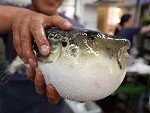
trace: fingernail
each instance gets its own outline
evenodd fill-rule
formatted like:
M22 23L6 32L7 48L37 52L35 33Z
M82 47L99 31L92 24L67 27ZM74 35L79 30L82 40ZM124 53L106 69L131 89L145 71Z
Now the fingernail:
M50 50L49 46L48 46L44 44L44 45L41 46L41 51L42 53L40 54L44 55L48 55L50 51Z
M36 61L31 58L29 59L29 63L32 67L36 67L37 64Z
M37 88L36 87L36 92L40 95L44 94L43 93L42 91L41 93L41 90Z
M55 105L59 103L59 100L49 99L48 98L48 102Z

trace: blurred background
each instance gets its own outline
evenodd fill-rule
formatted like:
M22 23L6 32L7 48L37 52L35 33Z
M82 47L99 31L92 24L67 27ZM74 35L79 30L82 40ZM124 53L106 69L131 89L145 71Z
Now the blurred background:
M134 36L134 45L132 46L131 57L126 76L123 82L119 88L110 96L102 100L94 102L90 102L82 103L66 100L66 113L150 113L150 31L141 35L138 34ZM90 29L105 32L109 34L114 35L115 30L118 25L123 14L130 13L128 14L134 15L135 20L134 22L135 26L133 27L138 27L150 24L150 0L65 0L64 4L59 8L59 11L64 13L65 15L78 21L87 28ZM31 0L0 0L0 2L10 2L21 6L30 4ZM4 60L4 53L3 44L0 40L1 49L0 47L0 61Z

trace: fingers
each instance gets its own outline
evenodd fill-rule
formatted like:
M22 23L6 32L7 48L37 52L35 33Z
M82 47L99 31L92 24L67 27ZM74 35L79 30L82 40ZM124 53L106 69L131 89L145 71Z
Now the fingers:
M60 98L59 94L57 92L53 86L51 85L46 86L45 83L45 81L43 75L41 71L35 72L35 70L34 68L38 65L37 62L36 58L33 51L32 44L32 39L34 38L40 52L43 56L46 56L50 54L50 48L49 43L46 37L44 28L47 26L58 26L62 29L67 30L71 29L72 27L71 23L59 16L47 16L40 14L33 13L35 14L21 16L17 19L19 20L14 21L12 29L13 31L13 40L14 46L17 52L17 53L24 62L25 63L27 64L28 62L30 65L29 69L28 67L29 78L33 80L34 80L35 84L36 91L40 94L42 94L47 91L47 95L49 102L56 104L59 102Z
M29 65L28 71L28 75L29 79L34 80L36 91L38 94L45 94L43 93L47 92L48 101L53 104L57 104L60 100L60 96L59 95L53 86L53 85L50 84L46 86L45 84L45 80L43 75L41 71L39 71L35 72L35 69L30 66Z
M27 18L20 20L15 20L17 21L13 24L12 28L13 34L13 40L14 46L19 57L22 59L25 64L30 63L30 64L32 67L36 67L37 66L37 62L34 54L32 48L32 37L28 27L30 25L28 24L29 18Z
M31 24L30 29L31 32L34 38L40 52L43 56L47 56L50 52L50 49L49 44L45 35L45 32L43 27L42 22L37 19L34 19L34 22Z
M47 92L48 101L53 104L57 104L59 102L60 98L59 94L57 92L53 86L53 85L50 84L46 86L44 77L41 71L37 71L35 76L31 76L31 75L29 76L34 78L34 80L36 91L38 94L45 94L43 93ZM33 69L32 67L30 71L33 73L32 70L33 72L32 68Z
M22 52L20 40L20 29L18 27L20 23L20 21L16 22L16 23L12 25L13 37L13 43L17 53L20 58L22 58L23 54L22 56ZM28 62L24 60L24 63L26 63Z
M34 80L35 79L35 75L36 73L35 69L30 66L29 65L27 72L28 74L27 75L30 80Z
M58 93L53 86L54 85L48 84L50 85L47 85L46 89L47 93L48 101L53 104L57 104L60 100L60 97Z
M24 60L25 58L29 64L33 67L36 67L37 66L37 62L35 56L33 52L32 43L32 38L31 34L29 30L27 30L29 27L29 25L25 23L30 20L29 19L28 17L27 19L25 19L21 21L22 25L20 27L20 40L22 52L22 56Z
M63 17L58 16L54 15L56 16L46 16L43 21L42 23L39 19L34 19L34 20L30 27L31 32L33 36L34 37L39 50L42 55L47 56L50 52L49 42L48 42L46 37L44 28L48 26L58 26L63 29L68 30L72 28L71 22L70 24L66 19L61 18Z
M34 20L34 22L35 23L31 24L31 29L30 29L32 34L35 39L36 43L41 54L45 56L49 54L50 52L49 44L46 37L44 28L47 26L58 26L62 29L68 30L72 28L72 25L66 20L58 16L53 16L49 17L46 17L43 22L42 25L39 20ZM45 87L46 89L48 100L50 103L57 104L59 102L60 98L59 94L58 93L53 86L49 84L50 85L46 86L45 83L43 75L42 76L41 72L37 72L35 77L35 81L36 91L40 94L41 94L45 92Z
M55 16L48 16L45 20L43 24L44 28L46 26L58 26L62 29L66 30L70 30L72 28L72 24L67 20L57 15L53 15Z
M68 30L72 28L72 26L67 20L62 18L63 17L57 16L48 16L42 15L38 16L37 15L34 17L31 17L26 18L26 17L16 20L16 22L13 26L12 31L13 29L13 34L14 38L13 39L14 45L18 55L19 55L24 62L25 63L29 63L32 67L36 67L37 65L37 61L33 52L32 43L32 38L34 38L40 52L43 56L46 56L50 54L50 50L49 43L46 37L44 27L49 26L58 26L63 29ZM37 16L37 18L35 18L35 17Z
M44 77L41 71L37 71L36 74L34 81L36 90L37 93L42 94L46 92L46 87Z

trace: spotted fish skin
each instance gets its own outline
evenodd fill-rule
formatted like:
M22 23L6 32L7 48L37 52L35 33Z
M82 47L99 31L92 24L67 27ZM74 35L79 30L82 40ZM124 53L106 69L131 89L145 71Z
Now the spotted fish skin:
M35 49L39 63L39 67L43 73L45 78L46 84L52 83L60 95L65 98L72 100L79 101L85 101L98 100L104 98L114 92L119 86L124 78L126 71L126 67L129 57L127 51L130 47L130 43L128 40L109 35L101 32L94 31L86 29L73 28L72 30L66 31L56 27L46 30L46 34L48 38L51 48L51 53L48 57L44 57Z
M70 50L70 54L75 55L77 55L77 48L81 49L82 51L82 55L79 56L81 57L85 55L92 56L96 56L102 53L103 52L110 58L115 58L117 61L120 68L124 68L126 67L126 63L128 59L128 55L127 50L128 49L130 48L130 44L129 40L125 39L121 39L121 38L104 33L86 29L74 28L71 30L65 31L67 30L63 30L57 27L53 27L51 28L46 30L46 34L48 39L51 46L51 55L47 57L45 57L40 54L38 49L36 43L34 43L34 50L36 51L38 60L42 62L50 63L56 60L61 56L63 49L70 47L71 51Z
M87 101L98 100L104 98L114 92L119 86L123 80L126 72L126 67L129 57L128 50L130 46L130 42L125 39L121 39L117 37L106 34L106 33L94 31L86 29L73 28L72 30L63 30L57 27L53 27L46 30L45 32L50 45L51 53L45 57L41 55L39 51L35 42L33 42L33 48L36 56L38 60L38 67L42 72L44 76L46 84L52 83L55 88L60 95L64 98L77 101ZM6 75L0 75L0 82L6 83L14 73L22 66L23 62L17 56L14 61L10 64L4 66L9 68L1 68L2 64L0 67L5 74ZM4 82L4 78L9 78L7 79Z

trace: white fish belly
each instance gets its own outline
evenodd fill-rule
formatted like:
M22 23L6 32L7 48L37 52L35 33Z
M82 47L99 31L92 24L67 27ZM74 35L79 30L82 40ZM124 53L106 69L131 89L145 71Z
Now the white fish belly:
M123 80L124 76L125 76L126 70L124 69L120 69L115 59L110 59L103 55L99 55L99 56L93 58L91 57L81 58L77 58L64 56L62 55L58 60L53 63L45 64L39 63L39 67L42 71L44 75L46 83L46 84L50 83L53 84L56 89L60 95L61 96L67 99L78 101L85 101L98 100L103 98L109 95L115 91L119 86Z

